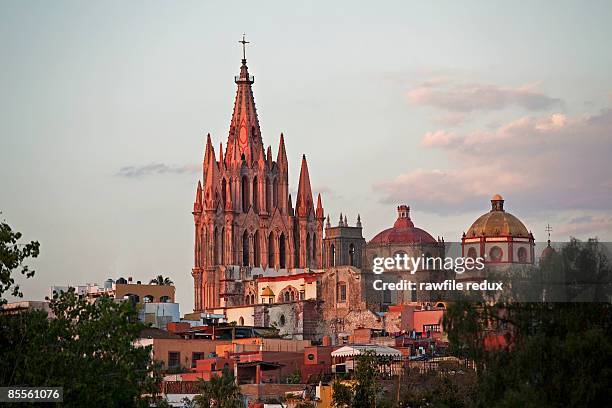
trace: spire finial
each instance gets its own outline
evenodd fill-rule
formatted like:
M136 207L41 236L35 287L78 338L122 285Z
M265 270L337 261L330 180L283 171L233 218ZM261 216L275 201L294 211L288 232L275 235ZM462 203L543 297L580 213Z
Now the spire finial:
M550 246L550 241L551 243L550 237L551 233L553 230L549 223L548 223L545 229L546 233L547 231L548 237L548 246Z
M243 60L247 61L246 60L246 44L251 43L248 41L246 41L245 37L245 33L243 33L242 40L238 42L242 44L243 52Z

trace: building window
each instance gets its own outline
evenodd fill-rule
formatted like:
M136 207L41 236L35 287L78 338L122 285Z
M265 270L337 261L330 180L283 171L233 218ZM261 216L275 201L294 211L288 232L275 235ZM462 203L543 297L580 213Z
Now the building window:
M495 262L499 262L502 260L503 252L501 248L497 246L493 246L489 251L490 261Z
M335 246L332 244L330 247L330 266L332 266L332 267L336 265L335 252Z
M280 319L279 317L279 322L278 322L280 327L283 327L286 323L286 319L284 315L285 314L281 314Z
M192 355L192 360L191 367L194 368L196 367L197 360L205 359L204 358L204 353L202 352L193 352Z
M391 295L391 291L389 290L384 290L383 293L383 303L389 304L392 303Z
M160 302L163 303L169 303L170 301L170 297L168 296L161 296L160 298Z
M254 210L258 215L259 211L259 197L258 184L258 180L256 176L253 180L252 192L253 200L253 206Z
M339 284L338 282L338 286L337 290L338 290L337 296L338 302L345 302L347 297L347 288L346 283L342 282L340 282Z
M169 353L168 351L168 368L176 368L180 367L180 352L174 352L170 351Z
M467 257L475 260L477 257L477 252L475 248L474 247L470 247L468 250Z
M273 232L270 232L269 236L268 237L268 267L270 268L274 268L275 266L275 252L274 237Z
M146 303L152 303L154 301L154 297L151 295L146 295L145 297L144 295L143 301Z
M528 262L527 261L527 251L524 247L520 247L517 253L519 262L524 263Z
M286 255L285 257L286 252L286 248L285 237L283 233L280 235L279 242L279 258L280 268L283 269L286 267Z
M246 213L248 211L249 207L248 182L247 177L243 176L241 180L242 203L242 212Z
M309 361L313 361L315 359L315 355L313 353L309 353L307 356L307 357Z
M242 316L240 317L238 322L239 326L244 326L244 319Z
M355 266L355 258L354 260L355 253L355 249L353 244L350 244L349 249L349 265L351 266Z
M243 266L249 266L249 238L247 230L245 228L242 239L242 260Z
M423 325L423 332L434 332L438 333L441 331L440 328L440 324L433 324L429 325Z

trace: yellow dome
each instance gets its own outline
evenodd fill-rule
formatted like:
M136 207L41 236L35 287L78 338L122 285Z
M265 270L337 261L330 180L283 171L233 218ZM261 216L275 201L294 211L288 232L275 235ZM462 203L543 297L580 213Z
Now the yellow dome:
M262 289L262 296L270 297L274 297L275 295L271 288L268 286L266 286L266 287Z
M523 223L516 217L503 209L504 200L498 193L491 199L492 207L491 211L480 216L471 226L466 233L466 237L476 237L480 236L493 237L518 237L529 238L531 235Z

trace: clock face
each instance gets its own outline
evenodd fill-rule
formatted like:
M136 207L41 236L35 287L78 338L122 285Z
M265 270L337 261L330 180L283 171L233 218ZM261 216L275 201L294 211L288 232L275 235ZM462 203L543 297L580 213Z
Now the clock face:
M245 146L247 145L248 137L248 133L247 129L244 125L242 126L241 127L239 133L239 143L241 146Z

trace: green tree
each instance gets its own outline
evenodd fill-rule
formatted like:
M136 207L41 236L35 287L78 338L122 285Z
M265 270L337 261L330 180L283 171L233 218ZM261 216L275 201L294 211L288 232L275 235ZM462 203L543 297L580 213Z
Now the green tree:
M194 397L193 401L195 406L199 408L238 408L243 407L242 396L240 388L236 383L233 375L229 369L225 367L222 372L222 376L213 375L209 381L199 380L198 384L199 394Z
M155 394L157 377L150 374L154 371L150 347L139 347L134 344L145 325L136 322L137 313L131 302L116 302L105 296L93 302L80 298L71 290L54 297L50 304L53 317L49 319L44 312L32 311L17 314L0 316L0 382L1 386L60 386L64 388L64 407L98 406L113 407L147 406L147 402L141 395L146 394Z
M161 275L158 275L158 276L150 280L150 284L154 284L162 286L169 286L173 284L173 282L170 278L166 277L165 278Z
M24 297L19 286L15 282L13 274L15 272L19 273L27 278L31 278L36 273L27 266L29 265L24 265L24 261L28 258L36 258L39 254L39 244L36 240L28 243L21 243L19 242L22 237L22 233L13 231L9 225L4 222L0 222L0 306L6 303L6 299L3 296L5 292L10 291L10 294L17 297Z
M349 407L352 408L366 408L375 407L377 399L381 390L378 380L379 373L378 368L378 359L375 353L367 351L355 357L356 365L354 375L354 382L352 386L348 386L338 382L333 383L333 399L332 403L334 407L339 408Z
M352 387L344 384L339 381L335 381L332 386L332 406L335 408L348 408L352 407L353 392Z
M533 407L548 406L606 406L612 399L612 368L609 363L612 359L612 305L608 303L521 303L506 301L498 304L457 302L449 307L443 321L453 352L474 361L477 367L476 404L480 406L512 407L517 406ZM583 244L573 240L558 252L558 256L550 264L544 263L534 272L550 272L550 265L560 269L568 279L565 289L572 299L585 294L585 287L580 281L596 281L604 285L609 264L605 255L594 246L592 241ZM504 334L509 346L495 349L485 348L484 343L485 333ZM598 288L591 285L587 291L597 299L607 296L605 286Z

